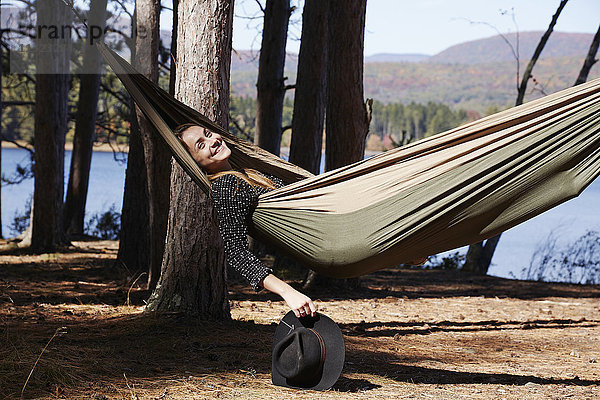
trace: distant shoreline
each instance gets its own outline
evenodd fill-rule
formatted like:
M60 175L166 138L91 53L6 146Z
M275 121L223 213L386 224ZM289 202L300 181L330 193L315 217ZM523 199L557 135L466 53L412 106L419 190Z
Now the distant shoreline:
M118 148L117 145L112 145L114 146L114 150L109 143L94 143L93 147L93 151L102 152L111 152L116 150L120 152L127 153L128 151L128 146L120 144ZM12 142L2 141L2 148L21 148ZM73 147L73 142L69 142L65 144L65 151L72 151ZM31 145L24 141L18 140L17 143L22 146L27 148L31 148Z
M113 149L110 144L106 143L95 143L93 147L93 151L102 152L113 152ZM2 148L18 148L20 147L11 142L2 141ZM370 150L365 150L365 155L372 156L380 153L383 151L374 150ZM128 151L128 146L121 145L118 149L120 152L127 153ZM65 143L65 151L72 151L73 145L72 143ZM281 153L287 155L289 154L289 147L281 147ZM24 147L31 148L31 147L27 142L23 141L16 141ZM322 151L325 152L324 148ZM116 145L114 145L116 149Z

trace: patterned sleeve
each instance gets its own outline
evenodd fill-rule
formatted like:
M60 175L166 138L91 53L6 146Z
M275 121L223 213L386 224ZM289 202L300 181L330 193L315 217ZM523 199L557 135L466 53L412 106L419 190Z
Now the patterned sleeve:
M278 188L285 186L285 183L279 178L275 176L265 174L275 185Z
M247 236L248 232L247 223L255 198L252 187L245 182L232 175L225 175L212 183L212 196L217 212L219 223L219 228L224 244L227 261L229 265L247 279L255 291L261 291L259 284L268 274L274 272L267 267L248 249L248 241Z

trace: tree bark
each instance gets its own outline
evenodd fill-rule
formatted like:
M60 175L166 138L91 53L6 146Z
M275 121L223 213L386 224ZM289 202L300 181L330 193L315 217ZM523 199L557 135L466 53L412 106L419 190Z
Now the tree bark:
M259 67L257 85L257 102L255 143L262 148L276 155L280 155L280 148L282 129L282 116L285 88L283 75L285 62L285 51L290 11L290 0L267 0L264 15L264 24L261 48L259 59Z
M292 123L292 134L290 148L290 162L316 174L320 172L325 111L326 107L327 67L327 30L328 2L320 0L305 0L303 12L303 19L294 102L294 111Z
M149 204L147 177L144 153L140 130L138 125L136 113L132 112L130 116L130 128L128 156L121 216L121 230L119 236L120 241L117 261L123 265L133 274L142 271L147 272L149 267L150 249ZM136 30L137 10L134 10L134 18L132 22L132 38ZM135 44L132 42L131 53L131 59L135 61ZM135 110L134 102L130 100L130 110Z
M325 169L329 171L363 159L369 123L364 101L363 86L363 55L366 0L353 0L347 1L335 0L330 2L328 38L329 64L327 82L327 97L326 150Z
M484 275L488 272L496 248L502 234L499 234L483 242L476 243L469 246L466 258L462 270L469 272L473 272ZM528 82L531 78L533 69L547 42L551 34L559 16L568 1L569 0L561 0L556 12L555 12L547 29L541 38L535 50L533 55L526 68L519 86L515 106L522 105L525 96Z
M33 210L31 249L35 251L54 251L58 247L66 243L62 222L64 185L64 148L67 125L67 106L69 86L69 55L70 38L65 35L61 40L53 38L46 34L36 40L36 97L34 131L35 150ZM70 10L59 0L37 1L37 26L70 26Z
M591 44L587 55L574 86L578 85L587 81L588 76L590 71L592 67L598 60L595 58L598 51L599 46L600 42L600 25L593 39Z
M230 320L226 283L225 256L214 209L210 200L177 163L173 163L171 175L171 200L166 243L161 276L157 286L149 300L145 311L155 313L176 312L205 319L220 320ZM180 100L211 118L222 126L227 127L233 12L233 0L209 0L199 3L195 0L180 0L178 14L179 18L177 51L178 59L176 86L176 95Z
M150 249L147 288L153 290L160 276L169 207L169 193L170 163L171 157L170 152L162 140L140 110L136 107L137 118L143 144L148 188ZM136 0L137 31L136 40L136 56L134 60L134 67L140 72L154 82L158 83L159 26L160 6L160 0Z
M65 230L68 235L83 235L85 210L88 189L94 137L96 127L97 111L100 83L101 56L91 41L92 35L88 31L88 37L86 41L83 58L83 72L80 76L80 87L76 121L76 125L65 206L64 223ZM89 26L99 27L104 31L106 15L107 0L92 0L90 5Z

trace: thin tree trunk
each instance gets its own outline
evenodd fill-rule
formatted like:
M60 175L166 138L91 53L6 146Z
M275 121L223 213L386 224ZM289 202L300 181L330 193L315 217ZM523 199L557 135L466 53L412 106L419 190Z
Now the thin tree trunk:
M171 201L166 244L161 276L157 286L149 300L145 311L157 313L176 312L205 319L230 320L226 283L225 256L214 209L210 200L177 163L173 163L171 175ZM199 3L195 0L180 0L178 14L179 18L177 51L178 59L176 95L180 100L211 118L222 126L227 126L233 11L233 0L207 0Z
M156 133L141 111L136 107L137 118L140 129L144 151L148 187L149 207L150 250L148 274L148 289L153 290L160 276L169 207L169 184L171 155L163 141ZM136 8L138 35L136 35L136 55L133 66L140 72L154 82L158 82L159 25L160 7L160 0L136 0Z
M85 213L94 138L96 127L98 96L99 97L101 57L91 40L86 40L83 58L83 72L80 76L80 87L76 121L76 125L65 206L64 222L65 230L68 235L83 235ZM90 5L89 26L97 27L104 30L106 16L107 0L92 0ZM93 37L88 35L89 39Z
M303 11L303 20L294 103L294 111L292 123L292 132L289 161L315 174L319 174L321 161L324 121L326 105L327 61L327 30L328 2L320 0L306 0Z
M595 58L598 51L599 46L600 42L600 25L593 39L591 44L587 55L574 86L578 85L587 81L588 76L590 71L592 67L598 60Z
M465 262L462 268L464 271L473 272L484 275L488 272L496 248L502 234L499 234L483 242L476 243L469 246ZM553 30L559 16L568 1L569 0L561 0L556 12L555 12L547 29L540 40L535 50L533 55L526 68L519 86L515 107L522 104L526 93L528 81L531 79L533 69L547 42Z
M130 114L130 125L129 146L121 218L121 226L119 247L117 261L123 265L132 273L147 272L149 267L150 249L149 206L147 176L142 139L135 112ZM134 9L134 18L132 22L132 36L136 29L135 25L137 11ZM135 43L130 48L133 61L135 58ZM130 100L130 110L135 110L135 104Z
M35 150L33 212L31 248L35 251L53 251L58 247L66 243L62 222L64 185L64 147L67 128L67 107L69 84L69 62L68 53L71 38L65 37L62 41L48 35L41 35L36 41L36 97L34 130ZM37 26L70 26L70 10L59 0L45 0L36 2L37 8Z
M518 88L518 93L515 105L517 106L523 103L526 92L528 82L531 78L533 69L547 42L562 11L569 0L561 0L556 12L555 12L547 29L541 38L534 52L534 53L525 70L520 84Z
M353 0L347 1L335 0L330 2L329 22L328 57L329 64L327 82L327 97L326 152L325 167L327 171L338 168L363 159L369 123L367 112L364 101L363 84L363 62L364 32L366 0Z
M172 19L173 21L171 41L171 57L170 62L171 62L169 82L169 93L174 96L175 95L176 75L176 71L177 67L176 63L177 57L177 40L178 18L178 8L179 0L173 0L173 15Z
M146 272L149 264L149 250L150 246L147 180L143 148L136 116L132 112L130 123L129 147L124 188L123 203L121 215L121 229L119 235L119 247L117 259L130 273ZM133 101L130 108L134 109Z
M263 34L259 62L259 67L257 85L257 103L255 141L257 145L273 154L279 155L282 130L282 116L285 87L283 74L285 62L285 51L290 11L290 0L267 0L265 9Z

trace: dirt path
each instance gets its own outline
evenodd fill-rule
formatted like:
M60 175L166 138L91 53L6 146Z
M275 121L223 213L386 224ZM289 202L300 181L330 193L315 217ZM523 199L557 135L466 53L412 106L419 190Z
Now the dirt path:
M140 316L147 293L131 284L138 276L114 264L116 242L80 242L78 252L34 256L14 254L0 256L0 399L18 398L39 355L50 341L34 368L22 398L115 399L268 399L415 399L600 399L600 287L513 281L490 277L475 277L451 271L387 270L363 278L363 289L351 292L320 289L309 295L318 301L319 309L339 323L346 341L346 362L343 375L331 391L323 392L298 391L270 385L270 351L275 324L286 311L283 303L268 293L255 294L243 285L230 286L232 323L226 325L202 321L182 320L175 316L159 320Z

